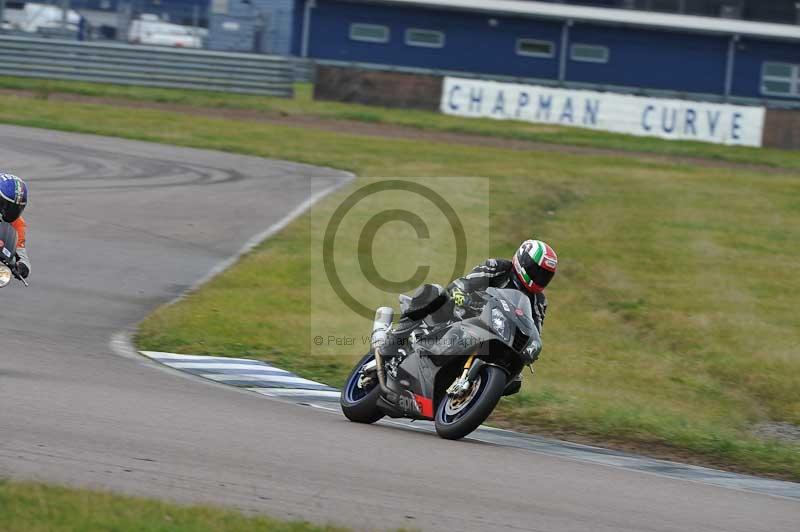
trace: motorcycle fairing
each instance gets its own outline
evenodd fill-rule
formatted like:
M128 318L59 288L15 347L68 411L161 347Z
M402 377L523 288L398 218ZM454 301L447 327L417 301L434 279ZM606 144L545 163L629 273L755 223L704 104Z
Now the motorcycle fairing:
M12 225L6 222L0 222L0 261L8 265L12 264L15 258L16 253L18 236L17 232Z
M516 290L489 288L487 302L479 316L471 317L442 328L438 328L418 338L415 343L415 349L398 365L396 377L387 375L387 385L398 397L395 405L382 398L378 401L382 409L390 416L432 419L436 392L436 381L439 371L448 367L455 357L464 358L477 352L479 357L493 359L498 352L507 353L520 350L520 343L524 342L523 347L532 341L540 342L540 337L532 319L532 311L528 297ZM507 320L510 333L507 340L502 340L492 327L492 309L498 309ZM497 352L493 346L499 346L501 341L505 345ZM503 361L503 366L510 365Z
M387 376L387 386L399 395L400 399L397 405L404 414L412 417L433 419L433 403L435 378L439 368L435 366L430 358L421 355L417 352L413 352L403 360L397 369L397 377Z
M472 354L481 344L494 338L495 334L487 328L480 318L471 318L454 324L442 335L430 341L428 337L421 338L418 343L428 356L435 357L448 357ZM440 359L438 362L443 363Z

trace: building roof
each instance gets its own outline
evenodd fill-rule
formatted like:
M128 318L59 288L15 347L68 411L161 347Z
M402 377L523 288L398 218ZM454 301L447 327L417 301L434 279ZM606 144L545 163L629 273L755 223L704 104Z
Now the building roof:
M537 1L503 0L355 0L360 2L411 6L440 9L479 12L490 14L570 20L603 24L633 26L684 32L750 36L784 40L800 40L800 25L781 24L689 15L652 12L622 9L556 4Z

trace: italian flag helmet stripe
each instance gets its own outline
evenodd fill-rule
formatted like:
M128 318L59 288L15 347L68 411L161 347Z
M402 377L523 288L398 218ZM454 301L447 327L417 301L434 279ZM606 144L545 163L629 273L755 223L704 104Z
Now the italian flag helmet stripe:
M532 281L528 274L524 269L520 268L519 270L522 275L523 278L526 283L531 283Z
M541 265L541 261L545 253L544 247L542 242L538 241L534 241L529 253L535 263Z
M543 243L545 250L544 256L540 265L544 268L553 272L556 270L558 261L557 256L552 248L548 245Z
M521 264L517 253L513 258L513 262L514 268L517 273L526 285L530 285L532 281L530 277Z
M529 255L537 265L549 270L555 270L557 263L557 256L550 246L543 242L539 241L531 241L531 246L529 250Z
M520 247L513 257L513 265L520 282L531 292L541 292L549 283L556 271L558 263L558 259L554 250L544 242L537 240L526 240Z

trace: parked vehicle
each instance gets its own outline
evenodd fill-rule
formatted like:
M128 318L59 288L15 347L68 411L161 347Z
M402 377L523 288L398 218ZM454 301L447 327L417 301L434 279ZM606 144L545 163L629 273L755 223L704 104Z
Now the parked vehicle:
M44 4L26 3L23 8L21 19L18 24L21 31L32 33L39 33L54 29L61 29L66 32L71 32L75 34L79 32L83 17L75 11L71 10L67 10L65 15L64 11L60 7Z
M472 317L457 320L453 314L453 303L441 287L429 284L427 289L417 292L432 294L430 301L419 301L419 297L401 296L401 309L404 318L421 321L410 337L407 345L386 351L397 354L385 358L382 353L393 318L393 310L387 306L378 309L373 326L372 350L359 361L348 378L341 396L341 406L344 414L353 422L374 423L384 416L434 420L437 434L446 439L460 439L476 429L491 413L502 396L514 393L519 389L519 376L524 366L524 353L539 350L542 343L534 323L529 297L517 290L489 288L486 292L475 292L470 296L476 307Z
M202 37L199 29L165 22L159 19L156 15L144 14L139 18L131 22L128 33L128 41L135 44L139 44L188 48L202 48Z

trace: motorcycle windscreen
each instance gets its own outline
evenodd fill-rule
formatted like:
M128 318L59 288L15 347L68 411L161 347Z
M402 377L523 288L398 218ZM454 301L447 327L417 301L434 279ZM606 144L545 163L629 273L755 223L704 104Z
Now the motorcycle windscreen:
M498 289L497 293L510 304L514 310L515 317L525 325L526 333L530 335L531 329L535 329L533 318L533 313L529 297L525 294L518 290L510 289Z
M15 255L17 246L17 232L12 225L6 222L0 222L0 261L7 263L10 263Z
M434 356L452 356L472 352L480 345L481 341L487 339L489 335L486 333L487 338L483 338L480 329L472 330L463 323L458 323L449 328L442 336L435 338L427 337L418 340L418 345Z

